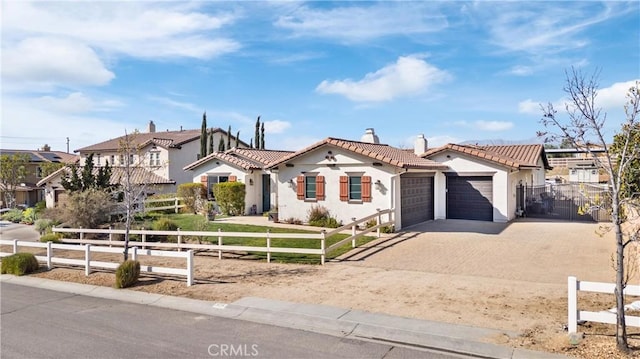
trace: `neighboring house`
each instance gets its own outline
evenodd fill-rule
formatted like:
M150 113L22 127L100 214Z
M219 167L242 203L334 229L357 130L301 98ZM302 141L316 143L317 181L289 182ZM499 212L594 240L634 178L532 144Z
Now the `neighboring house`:
M148 124L148 131L129 135L133 144L139 147L139 154L132 154L129 159L122 155L120 148L125 136L116 138L76 150L81 156L80 165L83 165L88 155L93 153L94 167L103 166L108 162L111 167L118 167L125 165L128 160L130 164L142 167L176 185L164 186L158 193L167 192L175 192L178 184L192 182L191 174L183 170L185 166L199 159L201 129L157 132L152 121ZM221 138L227 143L227 132L216 127L213 131L213 144L217 147ZM239 141L239 147L249 147L246 143ZM235 136L231 136L231 142L234 146L236 141Z
M71 167L64 167L39 181L36 186L44 188L44 198L47 208L52 208L57 206L61 201L66 192L61 183L62 178L71 173ZM138 167L136 168L131 168L131 183L136 185L143 184L147 186L145 189L148 195L156 193L164 187L171 187L175 186L175 181L168 180L142 168ZM124 182L123 178L126 174L123 167L113 167L110 179L110 184L116 186ZM81 175L82 167L77 168L79 176ZM93 174L96 175L99 169L94 168Z
M359 218L376 213L377 209L396 209L395 224L398 229L428 220L434 219L434 177L441 171L448 170L447 166L418 156L413 152L381 144L372 129L368 129L360 141L353 141L336 138L328 138L287 156L271 164L267 168L276 174L276 180L278 199L277 208L280 220L293 218L305 221L312 206L322 206L327 208L332 216L346 224L354 218ZM415 152L424 153L426 149L426 142L423 138L418 141Z
M545 171L550 168L543 145L526 145L477 146L467 145L448 144L438 148L429 149L421 156L447 166L449 170L436 174L435 181L435 219L468 219L501 222L509 221L516 217L517 185L545 185Z
M93 153L94 169L108 164L112 167L112 182L117 179L124 166L128 163L135 168L137 178L150 186L147 190L149 194L169 193L176 192L178 184L192 182L191 174L183 169L188 164L198 160L200 152L200 129L157 132L154 123L150 121L146 132L129 134L129 140L138 150L128 156L123 155L121 148L126 136L112 139L76 150L80 155L79 168L83 167L88 156ZM60 184L61 179L65 172L59 171L55 176L51 176L41 182L51 190L47 198L48 207L54 207L60 192L64 190ZM213 128L213 143L217 148L220 138L227 142L227 131L217 128ZM238 141L239 147L249 147L245 142ZM234 146L236 142L235 136L231 136L231 142Z
M601 183L609 181L607 175L601 172L597 162L593 157L595 155L601 160L603 164L606 163L606 151L601 146L589 145L590 154L586 148L574 149L576 148L562 149L547 149L546 152L548 156L550 165L555 169L554 174L556 179L560 179L564 182L577 183Z
M213 187L217 183L238 181L246 184L245 210L246 214L255 214L269 211L275 205L278 193L275 184L275 176L269 171L265 169L265 165L278 160L292 153L291 151L264 150L243 148L235 148L222 152L215 152L184 167L185 171L189 173L193 182L202 183L207 189L209 199L214 200Z
M78 162L78 156L64 152L56 151L42 151L20 150L0 149L0 155L5 155L12 156L15 154L25 154L29 157L29 161L26 167L26 177L20 181L15 191L15 204L28 207L33 206L38 202L44 200L44 194L43 189L38 187L37 182L43 178L43 172L47 163L71 164ZM5 198L0 198L1 207L6 207L7 204L2 203ZM5 188L0 188L1 193Z

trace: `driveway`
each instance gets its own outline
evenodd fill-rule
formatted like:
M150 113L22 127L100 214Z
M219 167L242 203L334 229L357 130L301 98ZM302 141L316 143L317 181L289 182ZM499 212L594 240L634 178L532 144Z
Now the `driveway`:
M40 237L39 233L36 231L32 225L18 224L6 221L0 221L0 239L14 240L13 239L32 241L38 241Z
M611 255L615 250L615 240L612 232L601 235L596 234L601 225L594 223L562 222L526 219L508 223L500 223L458 220L439 220L419 224L402 233L376 241L365 249L357 250L342 258L350 264L385 269L392 269L467 276L476 276L541 283L566 284L567 276L572 275L592 281L612 281L615 275L610 262Z

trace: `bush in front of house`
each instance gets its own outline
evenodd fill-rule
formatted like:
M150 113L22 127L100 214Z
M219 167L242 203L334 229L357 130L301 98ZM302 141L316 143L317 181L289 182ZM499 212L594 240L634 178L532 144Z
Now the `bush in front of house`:
M2 258L2 262L0 272L2 274L11 274L19 276L30 273L36 271L39 267L38 261L32 253L18 253Z
M323 206L317 205L310 208L308 212L308 221L309 225L318 227L337 228L341 226L340 222L336 218L332 216L327 208Z
M222 212L226 215L236 216L244 214L245 210L245 201L246 191L245 184L238 182L223 182L215 185L213 189L216 201Z
M61 243L60 238L61 240L62 236L60 233L49 233L42 235L40 238L40 242L47 243L45 242Z
M109 214L114 210L114 203L110 194L103 190L92 188L81 192L73 192L69 194L67 205L63 209L63 222L74 228L96 228L100 225L108 222L109 218Z
M140 273L140 262L132 260L127 260L120 264L116 270L116 275L115 288L125 288L130 287L136 283L137 283Z
M27 208L22 212L22 216L21 223L30 224L28 225L35 224L33 223L37 220L37 216L36 209L34 208Z
M389 234L394 232L394 227L392 224L391 226L387 225L387 226L380 227L380 231L383 233ZM373 227L377 225L377 223L376 219L371 219L365 223L365 227L368 228L369 228Z
M178 227L178 224L170 218L162 217L152 223L152 230L159 231L177 231ZM155 235L151 235L146 238L151 241L164 241L165 239L169 242L177 242L177 236Z
M2 220L3 220L15 223L19 223L22 219L23 215L23 211L19 209L11 209L2 215Z
M198 203L202 202L207 196L206 188L203 184L199 183L183 183L178 186L177 192L177 196L182 198L182 202L185 206L183 208L183 212L195 214L201 209L198 207Z
M53 220L46 218L40 218L35 221L34 226L34 227L41 235L47 233L51 232L51 230L54 224Z

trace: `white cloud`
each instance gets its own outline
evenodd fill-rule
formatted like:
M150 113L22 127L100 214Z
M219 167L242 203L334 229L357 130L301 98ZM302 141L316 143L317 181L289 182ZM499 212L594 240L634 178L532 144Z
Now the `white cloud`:
M91 48L78 42L48 37L38 37L23 40L17 46L3 49L3 59L2 74L5 78L22 82L36 82L46 84L62 83L74 85L104 85L111 81L116 75L109 71Z
M605 109L622 109L625 104L627 100L626 96L628 91L631 87L635 86L637 81L640 81L640 79L623 82L615 83L608 87L600 89L596 98L597 105Z
M437 8L437 4L414 2L404 2L400 3L388 2L382 2L374 5L364 6L364 3L359 3L355 6L344 6L330 9L322 8L311 8L305 5L299 7L278 18L274 25L292 31L294 36L303 37L316 37L338 39L347 42L358 42L367 41L379 37L402 34L419 34L439 31L448 27L447 19Z
M185 102L177 101L164 97L153 96L149 96L149 99L155 102L171 107L178 108L186 110L197 113L201 113L205 111L194 104Z
M366 74L363 79L355 81L351 79L332 81L324 80L317 86L316 91L323 94L337 94L342 95L353 101L362 102L371 102L388 101L398 97L414 95L424 91L433 85L447 81L451 77L447 72L436 67L415 56L399 57L396 63L388 65L375 72Z
M599 89L596 99L596 106L601 108L606 111L609 110L622 110L627 100L626 95L629 89L635 85L636 81L640 81L640 79L615 83L608 87ZM540 104L546 106L547 102L540 101L538 102L528 99L518 103L518 111L521 113L542 115ZM564 111L570 100L563 98L552 102L552 106L559 111Z
M473 123L479 129L485 131L495 131L493 132L504 131L513 128L514 124L512 122L504 121L488 121L480 120Z
M455 137L447 135L439 135L437 136L427 137L428 144L428 148L440 147L449 143L458 143L462 141L460 138Z
M275 134L284 132L286 130L291 127L291 123L286 121L278 120L273 120L271 121L264 121L265 132L271 134Z
M41 106L43 110L46 110L63 113L80 113L91 112L108 111L114 108L121 107L123 104L116 100L110 100L96 101L92 99L80 92L74 92L65 97L44 96L36 99L37 104Z

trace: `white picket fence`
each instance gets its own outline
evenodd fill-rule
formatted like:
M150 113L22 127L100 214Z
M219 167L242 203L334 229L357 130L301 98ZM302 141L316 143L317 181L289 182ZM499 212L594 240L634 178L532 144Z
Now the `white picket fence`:
M44 243L14 240L0 240L0 245L11 245L13 248L12 253L6 252L0 252L0 257L3 257L18 253L20 247L25 247L46 248L46 256L35 256L40 261L46 263L48 269L52 268L53 263L57 263L71 265L84 266L87 277L91 272L91 268L99 268L116 269L120 264L120 262L110 262L91 260L91 253L113 253L122 254L124 248L113 248L102 246L95 246L88 243L83 245L69 244L63 244L48 242ZM165 251L141 249L134 246L129 248L130 259L137 260L139 256L163 257L186 258L186 268L175 268L141 265L141 272L181 275L186 276L187 286L191 286L194 282L194 258L192 249L186 252ZM76 259L54 256L54 249L69 251L84 251L84 259Z
M568 279L568 329L569 333L577 333L577 321L587 321L610 324L617 324L617 319L616 314L606 311L593 312L591 311L583 311L578 309L577 292L580 291L613 294L615 289L615 284L609 283L596 282L578 281L576 277L570 276ZM628 285L624 290L624 295L635 296L640 296L640 286ZM626 322L627 326L640 327L640 317L625 315Z
M140 235L142 242L130 242L130 244L143 248L149 247L182 250L206 250L217 251L220 260L224 252L253 252L266 253L267 262L271 262L271 253L310 254L320 256L320 261L324 266L328 253L351 241L352 248L356 248L356 240L360 237L375 231L377 236L380 237L380 229L385 226L393 225L393 210L379 210L374 214L357 220L328 232L324 231L317 233L273 233L269 231L263 233L255 232L233 232L183 231L179 229L174 231L130 230L130 235ZM61 239L66 243L107 245L112 246L124 246L124 241L113 241L113 234L119 234L124 235L125 229L95 229L73 228L53 228L53 232L60 233L78 233L81 239ZM271 245L274 238L281 239L315 239L319 241L319 248L301 248L275 247ZM224 237L245 238L264 238L267 246L224 245ZM213 237L217 239L217 244L188 244L183 242L185 236L194 237ZM326 239L331 236L347 230L352 231L350 236L328 247L326 245ZM147 236L174 236L178 239L176 243L147 242ZM96 234L108 234L108 240L90 240L84 239L84 235L89 233ZM358 232L358 225L373 219L377 220L376 225ZM382 215L388 215L388 220L383 222Z

